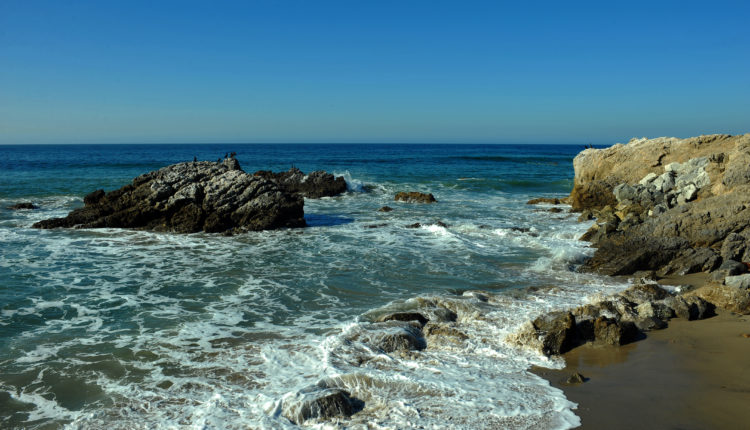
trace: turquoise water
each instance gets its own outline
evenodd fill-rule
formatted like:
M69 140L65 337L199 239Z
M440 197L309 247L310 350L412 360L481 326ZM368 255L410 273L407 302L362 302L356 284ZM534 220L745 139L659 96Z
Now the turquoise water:
M283 428L295 426L281 415L281 405L302 388L330 378L365 402L365 408L349 419L327 424L334 427L407 428L425 427L488 428L569 428L578 422L571 402L545 381L526 371L531 364L561 365L515 346L504 339L531 317L546 310L583 303L589 296L623 287L573 270L591 251L575 239L588 228L566 212L554 213L524 204L530 197L566 195L572 187L572 159L583 147L558 145L216 145L118 145L0 146L0 426L6 428ZM82 196L95 189L115 190L134 177L175 162L218 158L235 151L244 170L285 170L293 165L307 172L320 168L346 177L350 191L339 197L304 201L308 228L243 234L231 237L206 234L181 235L121 230L36 230L29 227L38 220L63 215L82 204ZM421 308L435 302L457 311L456 328L469 336L465 339L427 338L428 349L416 355L383 354L362 341L374 327L370 321L389 310ZM396 191L431 191L439 202L430 206L393 202ZM6 207L21 201L32 201L39 210L10 211ZM394 212L377 212L384 204L394 208Z

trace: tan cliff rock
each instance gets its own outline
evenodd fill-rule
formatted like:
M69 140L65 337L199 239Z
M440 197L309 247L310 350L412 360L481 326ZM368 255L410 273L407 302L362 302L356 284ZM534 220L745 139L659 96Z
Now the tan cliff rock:
M670 163L684 163L696 158L705 157L708 162L705 169L712 185L702 194L722 195L736 186L750 182L750 134L732 136L720 134L706 135L684 139L663 137L652 139L632 139L628 144L617 144L605 149L586 149L576 156L573 163L575 172L574 187L570 196L570 202L574 210L597 209L617 203L612 191L620 183L636 184L650 173L661 174Z

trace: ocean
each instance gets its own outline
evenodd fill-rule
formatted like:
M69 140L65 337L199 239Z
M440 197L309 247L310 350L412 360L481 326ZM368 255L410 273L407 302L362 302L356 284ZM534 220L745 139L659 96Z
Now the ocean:
M170 429L175 428L221 429L296 428L282 413L282 404L319 381L332 381L365 403L363 409L349 418L307 423L302 427L390 429L427 428L566 429L579 425L575 405L545 380L529 372L530 366L562 367L561 358L550 359L505 341L525 322L546 311L571 307L626 288L614 280L575 270L593 251L577 239L591 224L577 222L577 214L547 211L551 205L526 205L531 197L565 197L573 186L572 161L583 145L172 144L168 145L0 145L0 428ZM113 229L31 229L33 222L63 215L83 205L82 196L96 189L115 190L141 174L176 162L219 159L234 151L244 171L301 169L305 172L322 169L345 177L350 191L337 197L305 200L306 228L248 233L232 236L213 234L175 234ZM372 322L390 311L415 311L438 305L458 314L453 327L461 336L429 336L423 352L385 354L362 340L380 328ZM393 201L397 191L433 192L438 204L412 204ZM40 207L35 210L10 210L6 207L26 200ZM393 212L377 211L387 204Z

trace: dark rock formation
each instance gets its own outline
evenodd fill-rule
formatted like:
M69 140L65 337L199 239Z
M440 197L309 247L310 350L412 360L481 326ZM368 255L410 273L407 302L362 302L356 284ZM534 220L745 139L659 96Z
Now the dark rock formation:
M345 179L341 176L335 177L331 174L324 171L315 171L306 176L300 169L293 167L289 171L276 173L262 170L255 172L253 176L258 176L275 182L284 192L291 193L298 193L308 198L317 198L335 196L347 191L347 185Z
M38 207L32 203L30 202L22 202L18 203L8 207L7 209L12 210L31 210L38 209Z
M395 195L394 201L402 201L412 203L434 203L438 201L435 198L432 193L410 192L400 192Z
M273 182L243 172L236 159L229 158L221 162L189 162L176 164L139 176L131 184L107 193L100 189L85 196L84 207L73 211L67 217L44 220L34 224L35 228L75 227L80 228L127 228L184 233L249 231L305 226L302 197L284 192Z
M636 326L633 322L599 316L594 322L593 326L594 336L594 340L599 343L610 345L623 345L635 341L638 335L638 330Z
M665 328L669 319L676 317L691 319L703 319L713 315L713 305L693 293L675 295L665 290L656 284L637 284L622 292L599 302L578 307L570 312L552 312L541 316L523 326L519 332L509 337L509 341L541 352L547 355L560 354L579 345L589 342L605 345L623 345L637 340L643 336L643 332Z
M378 212L390 212L394 209L388 206L384 206L379 209L378 208Z

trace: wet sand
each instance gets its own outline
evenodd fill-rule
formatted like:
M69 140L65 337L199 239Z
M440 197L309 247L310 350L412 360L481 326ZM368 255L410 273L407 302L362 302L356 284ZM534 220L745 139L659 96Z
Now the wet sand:
M562 371L538 368L532 370L563 390L568 398L579 405L575 413L581 417L583 429L750 429L750 315L743 316L719 310L717 316L702 321L671 320L667 329L649 332L646 339L620 347L599 347L587 345L575 349L565 354L567 366ZM564 382L572 372L578 372L588 379L584 383L569 385Z

